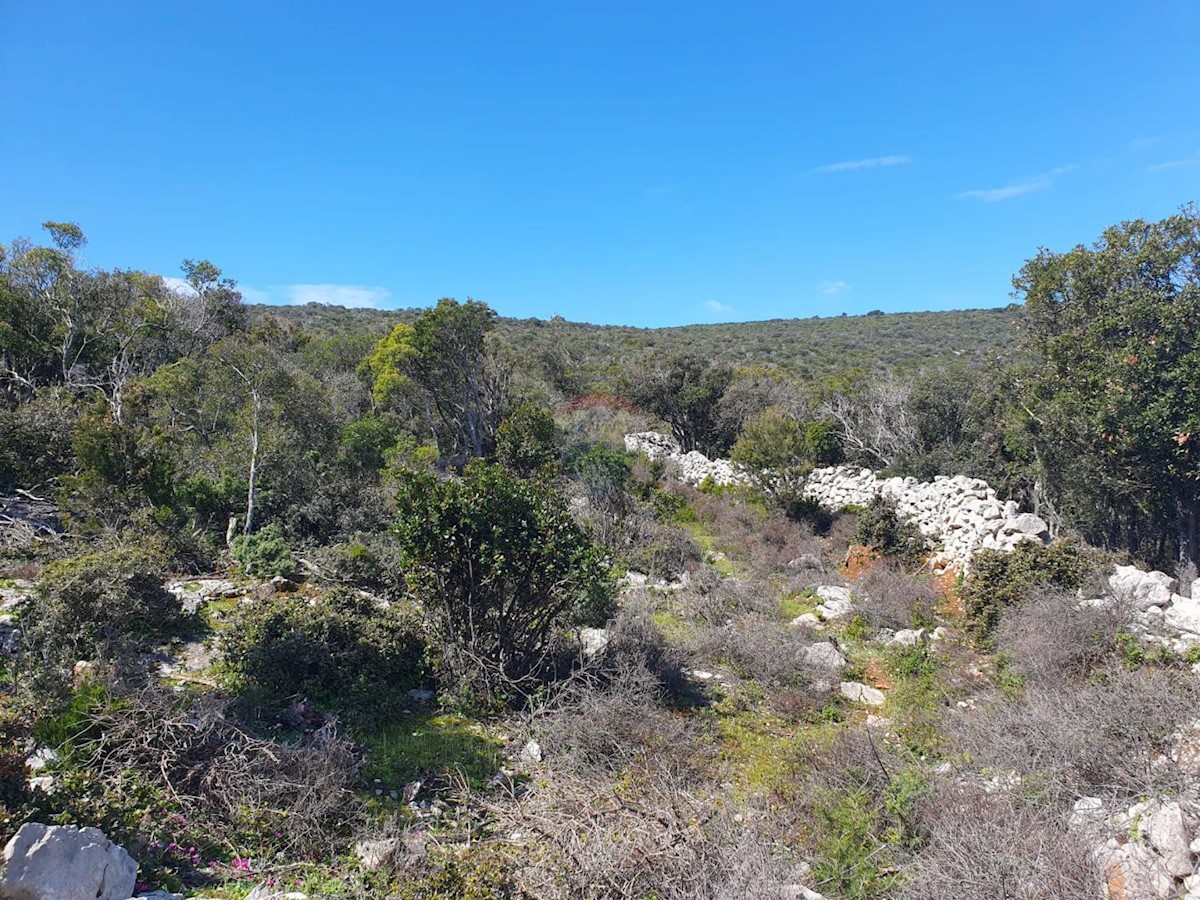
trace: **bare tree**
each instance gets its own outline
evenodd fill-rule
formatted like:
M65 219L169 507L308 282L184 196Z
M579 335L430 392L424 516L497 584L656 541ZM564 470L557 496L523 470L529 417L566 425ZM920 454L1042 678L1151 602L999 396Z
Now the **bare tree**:
M905 452L913 450L917 445L917 430L908 412L908 402L912 389L910 384L890 372L870 381L859 391L844 391L833 394L820 405L820 414L836 422L841 434L844 448L849 455L886 467L890 465Z

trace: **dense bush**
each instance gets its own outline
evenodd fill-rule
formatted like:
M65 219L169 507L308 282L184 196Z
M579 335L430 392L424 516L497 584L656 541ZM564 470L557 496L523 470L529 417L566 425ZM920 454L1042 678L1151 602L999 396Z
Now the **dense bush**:
M886 628L896 630L930 626L941 597L927 576L910 575L893 565L880 564L872 566L860 580L855 611L867 624L876 629Z
M271 524L249 535L238 535L232 540L231 555L240 564L247 574L260 578L289 575L295 571L295 563L282 531L277 525Z
M459 478L440 479L431 473L412 473L400 483L397 500L400 512L396 530L409 588L422 605L437 641L439 674L449 688L481 700L514 700L547 671L553 646L564 628L576 624L601 624L610 606L611 580L606 556L572 517L562 496L547 484L517 479L500 466L473 460Z
M179 600L163 588L165 557L151 549L123 545L54 562L46 566L37 581L29 635L32 646L49 662L60 663L96 656L111 657L133 646L164 640L175 632L184 620Z
M1078 545L1061 540L1047 546L1035 541L1022 541L1011 554L985 550L975 555L970 576L965 581L962 591L971 632L977 639L987 640L999 622L1002 611L1021 602L1032 589L1040 587L1071 591L1081 586L1088 568L1088 561Z
M424 647L417 623L394 607L385 607L355 592L336 590L314 599L291 594L238 607L222 637L224 662L237 687L276 707L294 698L306 698L325 707L352 713L362 713L406 701L405 690L425 682Z
M524 403L511 413L499 426L496 438L496 457L498 462L520 477L530 477L540 473L550 473L557 464L562 437L552 415L548 409L532 403Z
M891 557L907 565L917 564L925 551L924 541L915 525L902 521L896 510L895 503L882 495L877 495L859 516L854 530L854 542L867 547L887 557Z

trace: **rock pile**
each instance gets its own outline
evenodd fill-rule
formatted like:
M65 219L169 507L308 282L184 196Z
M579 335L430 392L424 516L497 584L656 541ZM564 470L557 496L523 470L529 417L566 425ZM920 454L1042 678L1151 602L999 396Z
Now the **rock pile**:
M882 479L869 469L844 466L815 469L805 480L804 494L832 512L850 505L866 506L880 494L894 501L901 518L916 525L932 549L940 550L933 562L936 567L966 571L974 554L983 549L1010 552L1023 540L1049 541L1049 525L1038 516L1020 512L1017 503L1001 501L986 481L959 476L937 476L931 483L897 477ZM695 450L684 455L675 439L652 431L625 435L626 450L645 453L653 459L670 459L680 467L680 480L695 485L707 480L718 485L749 482L748 478L727 460L711 460Z
M951 567L963 572L979 550L1012 551L1019 542L1026 540L1049 541L1048 524L1035 515L1020 512L1017 503L1001 501L986 481L960 476L936 476L933 482L921 482L912 477L880 479L869 469L837 466L813 470L805 481L804 495L815 500L824 508L834 510L851 505L865 506L881 495L893 501L901 519L916 525L931 547L941 549L933 561L935 567Z
M1083 797L1075 803L1070 822L1072 830L1085 835L1094 845L1093 854L1105 877L1108 897L1112 900L1133 900L1143 898L1182 898L1186 900L1200 900L1200 875L1196 874L1196 853L1200 848L1194 810L1186 810L1179 802L1150 799L1125 809L1112 809L1099 797Z
M652 459L669 459L679 466L679 480L697 486L707 480L717 485L749 483L749 479L727 460L709 458L698 451L682 452L679 444L674 438L655 432L627 434L624 439L626 449L630 452L643 452Z

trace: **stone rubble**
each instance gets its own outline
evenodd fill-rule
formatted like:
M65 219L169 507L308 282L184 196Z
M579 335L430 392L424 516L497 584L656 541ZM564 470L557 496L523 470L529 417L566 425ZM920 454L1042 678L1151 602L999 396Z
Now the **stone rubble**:
M881 479L870 469L842 466L815 469L806 479L803 494L832 512L847 506L866 506L880 494L894 501L900 518L916 525L931 549L939 550L933 561L935 569L966 572L974 555L981 550L1011 551L1023 540L1050 541L1049 525L1037 515L1021 512L1014 501L1002 501L985 481L964 476L936 476L932 483L897 477ZM694 450L684 455L675 439L653 431L625 435L625 447L631 452L643 452L653 459L672 459L679 467L679 480L697 485L707 480L717 485L747 483L751 480L728 460L711 460Z

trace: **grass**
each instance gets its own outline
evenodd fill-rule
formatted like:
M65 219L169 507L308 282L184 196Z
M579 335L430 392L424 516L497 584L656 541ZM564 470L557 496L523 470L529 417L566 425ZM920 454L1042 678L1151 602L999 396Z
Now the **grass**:
M371 781L378 779L385 792L401 789L404 784L429 774L444 775L453 772L461 773L473 788L482 789L501 766L502 750L500 742L485 731L482 725L462 715L415 713L405 715L374 732L359 736L368 749L364 776Z
M790 622L799 616L808 613L814 613L820 602L813 589L809 588L799 592L791 592L783 594L779 600L779 613L782 620Z

